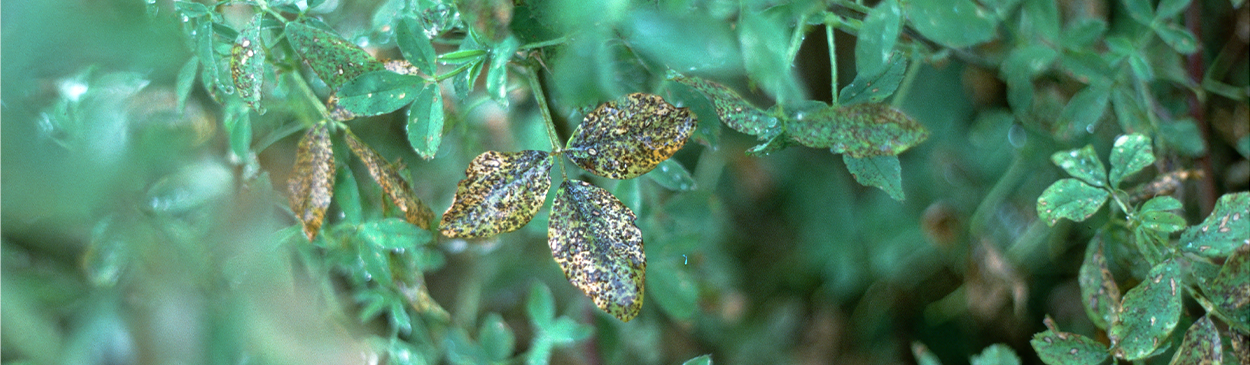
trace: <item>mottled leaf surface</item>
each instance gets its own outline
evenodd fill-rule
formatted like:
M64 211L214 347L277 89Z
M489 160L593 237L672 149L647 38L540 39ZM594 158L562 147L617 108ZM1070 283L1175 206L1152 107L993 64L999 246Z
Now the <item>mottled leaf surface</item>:
M675 153L683 146L695 127L694 117L687 109L674 107L656 95L633 93L614 101L603 103L585 116L582 122L572 134L567 147L568 157L576 164L596 175L616 179L627 179L639 176L650 171Z
M668 75L669 79L688 86L700 92L712 101L713 108L721 121L727 126L739 132L755 136L762 140L769 139L779 133L778 119L761 110L745 100L736 92L722 85L696 77L683 76L671 70Z
M1039 196L1037 206L1038 216L1052 226L1057 223L1060 218L1065 218L1077 222L1082 221L1093 215L1105 202L1109 195L1106 191L1092 186L1073 178L1066 178L1056 182L1050 186Z
M298 145L295 164L288 185L288 189L291 208L303 226L303 232L310 241L314 240L322 224L327 209L331 201L336 170L327 122L322 122L309 129L301 139Z
M1226 257L1239 246L1250 245L1250 191L1231 194L1226 194L1218 200L1213 211L1202 223L1189 228L1180 237L1180 248L1185 251L1199 254L1211 258Z
M337 104L358 117L379 115L393 112L410 103L417 98L419 92L425 84L424 79L417 76L403 75L387 70L379 70L365 73L345 83L337 93Z
M1033 348L1044 363L1052 365L1096 365L1102 363L1109 355L1105 346L1093 339L1077 334L1048 329L1049 330L1034 335L1030 343Z
M332 90L336 90L347 82L367 72L380 70L385 67L365 51L336 34L301 23L291 22L285 27L285 34L295 51L326 84Z
M1184 336L1183 341L1171 360L1170 365L1196 365L1219 364L1223 362L1223 350L1220 336L1209 315L1201 318L1190 326Z
M859 184L866 186L880 188L896 200L901 201L906 198L901 185L901 168L897 156L875 156L860 158L856 158L849 155L843 155L843 160L848 170Z
M1168 260L1153 267L1142 282L1125 293L1118 318L1111 325L1107 333L1114 347L1114 355L1125 360L1138 360L1151 355L1165 340L1177 324L1181 310L1181 301L1180 294L1185 290L1180 280L1178 263L1174 260Z
M1112 188L1117 188L1124 178L1137 172L1153 163L1155 159L1150 139L1140 134L1132 134L1119 136L1114 143L1110 156L1111 168L1109 178Z
M554 258L572 284L580 289L593 300L599 308L623 321L628 321L638 314L642 305L646 263L641 232L634 223L636 215L607 191L583 181L566 180L557 191L551 213L548 230L549 244Z
M466 238L487 237L519 229L531 220L542 205L550 186L550 170L554 161L548 152L528 150L509 153L490 151L484 152L472 160L466 170L466 178L459 182L452 204L443 215L440 227L444 236Z
M896 52L892 54L882 66L874 69L863 69L858 72L854 80L839 92L839 105L846 106L863 103L875 103L880 102L895 92L905 75L907 60L901 53Z
M1206 292L1219 310L1229 320L1228 324L1232 327L1239 329L1242 333L1250 332L1250 243L1240 246L1229 256L1216 277L1206 288Z
M260 102L265 60L265 51L261 44L260 25L263 15L258 13L253 18L239 33L231 50L231 57L230 61L231 75L240 97L259 113L264 113Z
M808 115L797 115L786 123L788 133L794 141L806 146L816 148L829 148L835 153L842 153L856 158L897 155L927 139L929 133L927 129L902 112L885 104L858 104L839 108L827 108Z
M1107 260L1104 252L1103 235L1101 234L1092 239L1088 246L1085 258L1079 270L1078 282L1081 290L1083 305L1090 320L1100 329L1106 329L1109 324L1114 322L1118 314L1121 297L1120 291L1108 267Z
M1106 185L1106 169L1091 145L1088 145L1082 148L1066 151L1057 152L1051 156L1051 161L1056 165L1060 167L1070 175L1079 179L1093 186L1102 187Z
M422 88L408 111L408 121L406 125L406 132L410 144L419 157L427 160L431 159L436 155L441 144L443 128L445 118L443 106L443 99L439 85L435 83L431 83Z
M403 212L407 221L424 229L429 229L431 220L434 215L430 208L414 194L411 188L394 167L374 150L359 140L355 135L349 131L344 135L351 150L367 168L371 176L379 185L395 205Z

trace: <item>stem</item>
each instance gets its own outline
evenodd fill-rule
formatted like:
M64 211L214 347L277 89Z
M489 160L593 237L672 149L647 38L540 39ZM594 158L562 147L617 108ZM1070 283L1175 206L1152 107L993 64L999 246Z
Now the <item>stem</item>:
M535 66L531 65L528 80L530 85L531 91L535 98L544 121L552 148L553 153L558 154L562 152L559 143L559 138L554 126L554 122L549 110L547 101L542 87L539 81L539 69Z
M526 44L519 47L517 51L522 51L527 50L546 47L560 44L564 43L568 41L568 35L545 41L538 42Z
M276 11L269 7L267 0L258 0L257 2L262 11L267 13L271 15L284 24L288 24L288 20Z
M833 16L826 19L825 30L829 55L831 79L831 92L832 98L831 105L835 108L839 106L838 97L839 90L838 87L838 67L836 53L836 42L834 36L833 25L830 21L837 21Z
M914 59L909 65L906 75L895 93L891 104L896 107L897 107L905 100L909 93L912 84L916 78L920 69Z
M311 89L304 78L297 72L290 72L289 75L294 78L295 83L302 92L310 101L312 103L323 119L330 119L329 113L324 104Z
M808 16L805 12L799 19L791 38L788 50L788 59L792 65L795 59L795 58L805 36L805 29Z

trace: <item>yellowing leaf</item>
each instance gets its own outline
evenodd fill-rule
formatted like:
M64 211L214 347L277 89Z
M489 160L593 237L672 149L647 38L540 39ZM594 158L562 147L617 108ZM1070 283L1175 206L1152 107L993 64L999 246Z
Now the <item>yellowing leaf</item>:
M554 160L548 152L528 150L520 152L506 153L491 151L483 152L471 162L466 170L466 178L459 182L452 204L443 215L440 227L442 234L448 237L473 238L491 236L516 230L528 223L542 205L550 186L549 172Z
M434 215L432 211L425 203L415 196L407 182L403 179L395 168L370 147L362 142L348 130L345 138L352 152L359 157L367 168L370 174L397 207L404 212L405 220L424 229L429 229L430 223Z
M809 115L797 115L785 123L790 137L802 145L815 148L829 148L835 153L843 153L855 158L896 155L928 138L929 132L924 127L902 112L883 104L858 104L839 108L825 108Z
M569 158L575 163L596 175L616 179L627 179L639 176L652 170L661 162L666 160L683 146L695 127L694 117L687 109L674 107L655 94L632 93L617 100L604 103L586 115L569 140L567 149Z
M778 119L752 105L731 89L722 85L695 77L684 76L674 71L669 71L667 78L697 90L712 101L716 114L725 125L737 131L755 136L762 140L768 140L780 132L778 128Z
M299 143L294 168L288 183L289 198L292 210L303 225L303 231L310 242L314 239L322 225L325 213L331 201L336 169L329 138L328 123L322 122L307 131Z
M642 305L646 263L641 232L633 222L636 218L635 214L607 191L583 181L566 180L557 191L551 213L548 231L548 242L554 258L572 284L580 289L595 302L599 308L623 321L629 321L637 315Z

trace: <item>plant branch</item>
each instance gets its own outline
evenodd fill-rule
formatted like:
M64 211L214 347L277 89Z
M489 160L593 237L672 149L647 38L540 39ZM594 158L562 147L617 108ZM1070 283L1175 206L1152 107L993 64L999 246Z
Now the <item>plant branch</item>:
M838 97L839 90L838 87L838 64L836 54L836 42L832 22L840 21L835 17L826 17L825 32L826 36L830 62L831 84L831 91L832 99L831 104L835 107L839 106Z

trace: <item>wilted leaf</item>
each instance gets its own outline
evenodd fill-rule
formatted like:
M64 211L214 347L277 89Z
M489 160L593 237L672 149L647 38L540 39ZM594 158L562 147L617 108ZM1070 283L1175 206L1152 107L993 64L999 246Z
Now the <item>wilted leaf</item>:
M971 0L920 0L907 2L906 13L912 25L922 34L946 46L953 48L964 48L988 41L996 37L996 29L997 23L992 12L986 11Z
M761 140L769 139L779 133L777 118L772 116L757 108L745 100L734 91L722 85L695 77L684 76L674 71L669 71L667 78L695 89L711 100L715 111L720 120L727 126L737 131L757 137Z
M260 23L264 14L258 13L253 18L243 29L239 34L231 50L231 56L230 65L232 78L241 98L259 113L263 114L264 108L260 105L261 91L262 86L265 60L265 49L261 46Z
M288 183L289 197L292 211L303 225L303 230L309 241L314 240L321 226L332 197L336 167L334 161L331 142L329 136L328 122L323 121L310 128L301 139L298 146L295 165Z
M829 148L835 153L843 153L855 158L897 155L927 139L929 131L902 112L883 104L858 104L839 108L827 108L808 115L798 115L785 123L790 137L802 145L815 148Z
M419 93L408 112L408 122L406 126L406 131L410 145L421 158L429 160L435 156L441 144L444 121L443 100L440 87L436 82L426 85Z
M1112 323L1107 333L1113 345L1115 355L1125 360L1137 360L1149 356L1168 336L1177 324L1181 310L1181 300L1180 295L1184 288L1180 281L1178 263L1174 260L1169 260L1153 267L1141 283L1127 292L1124 296L1120 312L1116 321Z
M1243 333L1250 332L1250 244L1242 244L1227 259L1216 277L1206 288L1208 296L1225 316L1230 326L1237 329Z
M864 69L858 72L854 80L840 91L838 103L843 107L863 103L875 103L880 102L895 92L905 75L907 60L901 53L895 52L887 59L886 63L875 69Z
M897 156L875 156L860 158L856 158L849 155L843 155L843 160L848 170L859 184L866 186L880 188L896 200L901 201L906 198L901 185L901 168Z
M1089 318L1099 329L1106 329L1109 324L1114 322L1120 309L1121 293L1109 269L1103 247L1103 235L1099 234L1092 239L1088 246L1085 258L1079 270L1078 280L1084 307Z
M576 180L566 180L557 191L553 206L548 230L549 244L555 259L571 283L592 298L599 308L619 319L627 322L638 314L642 306L646 264L641 233L634 223L636 216L618 200L604 189Z
M1137 172L1155 161L1150 139L1140 134L1120 135L1116 140L1110 154L1111 168L1109 178L1112 188L1117 188L1124 178Z
M1180 237L1180 248L1185 251L1199 254L1211 258L1225 257L1232 253L1237 247L1250 244L1250 192L1241 192L1232 194L1225 194L1217 202L1213 211L1201 224L1190 227Z
M1051 156L1051 161L1072 176L1078 178L1091 185L1101 187L1106 186L1106 170L1103 164L1096 154L1092 146L1088 145L1083 148L1057 152Z
M569 140L567 150L570 160L596 175L616 179L627 179L639 176L650 171L661 162L667 160L683 146L695 127L694 117L687 109L674 107L656 95L633 93L616 100L604 103L586 115Z
M554 161L548 152L527 150L519 152L507 153L488 151L475 157L466 170L466 178L459 182L452 204L442 216L441 233L448 237L470 238L487 237L516 230L528 223L542 206L550 186L549 171Z
M380 70L365 73L345 83L337 93L337 105L341 106L347 111L357 116L373 116L389 113L399 109L417 99L418 93L426 84L424 79L417 76L403 75L387 70Z
M1223 351L1220 337L1209 315L1207 315L1194 322L1186 332L1183 341L1168 365L1195 365L1218 364L1223 363Z
M985 348L980 354L973 355L970 360L971 365L1020 365L1020 360L1017 354L1008 346L1004 344L995 344Z
M352 132L346 131L345 138L349 147L367 168L370 174L396 206L403 212L407 221L423 229L429 229L433 213L425 203L415 196L408 184L401 176L395 168L370 147L362 142Z
M1030 342L1031 345L1044 363L1052 365L1098 365L1107 358L1109 354L1105 346L1095 340L1078 334L1062 332L1055 328L1051 328L1043 332L1035 334ZM1047 323L1051 326L1050 318L1046 317Z
M1049 187L1039 196L1037 206L1038 216L1052 227L1061 217L1078 222L1084 220L1091 216L1101 207L1108 197L1108 193L1104 190L1090 186L1076 179L1066 178L1056 182Z
M384 68L383 64L375 60L367 52L336 34L301 23L291 22L285 27L285 33L293 48L309 66L326 84L331 90L336 90L347 82L367 72L380 70Z

